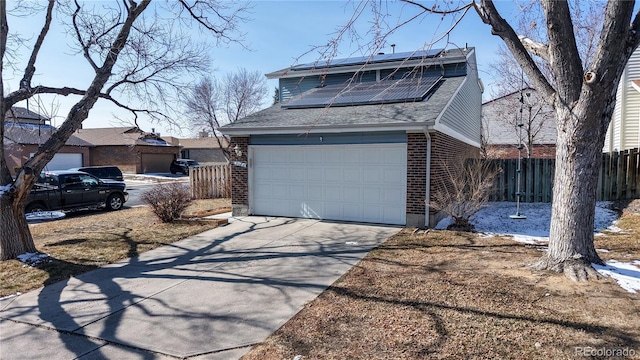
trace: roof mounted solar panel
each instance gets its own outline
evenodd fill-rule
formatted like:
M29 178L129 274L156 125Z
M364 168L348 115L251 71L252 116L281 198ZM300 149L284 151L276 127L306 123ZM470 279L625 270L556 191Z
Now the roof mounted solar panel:
M426 77L406 78L398 80L384 80L376 82L367 82L352 84L331 85L315 89L302 94L301 96L281 105L284 108L311 108L340 106L363 105L405 102L422 101L434 88L441 80L442 76Z
M421 51L396 53L390 54L380 54L369 56L338 59L332 59L325 61L317 61L315 62L302 64L291 67L291 70L296 71L317 69L339 67L344 66L369 64L410 60L425 58L432 58L437 56L445 50L443 49L432 49Z

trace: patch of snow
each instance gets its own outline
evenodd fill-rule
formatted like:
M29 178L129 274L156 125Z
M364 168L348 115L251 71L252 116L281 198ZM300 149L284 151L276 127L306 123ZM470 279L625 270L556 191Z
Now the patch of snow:
M63 212L59 211L41 211L43 212L39 212L29 213L25 215L27 221L45 221L54 220L62 218L63 218L67 215Z
M47 254L39 253L35 252L37 253L28 253L22 254L17 256L18 260L24 263L29 266L33 267L45 262L49 261L49 255Z
M9 192L11 187L11 186L9 183L8 185L0 186L0 196L2 196L5 192Z
M621 287L631 293L637 293L640 289L640 268L633 263L640 263L638 260L631 263L620 262L615 260L609 260L604 267L596 264L592 264L595 269L601 274L605 276L609 276L616 280Z
M520 203L520 214L526 216L526 219L511 219L508 215L515 215L517 208L514 202L495 202L488 204L469 220L475 227L476 231L492 236L511 236L515 241L532 245L539 245L548 243L551 213L551 203ZM594 264L594 268L602 274L613 278L626 290L633 293L640 291L640 260L635 260L631 262L621 262L614 260L609 260L606 266L599 266ZM615 211L611 210L611 202L596 202L594 229L596 233L606 229L611 232L624 232L616 226L618 215ZM435 229L446 229L452 222L451 218L446 218L439 222ZM596 249L600 252L608 252L608 249ZM547 248L537 248L542 251ZM632 256L627 254L627 258Z
M22 294L21 292L16 292L18 293L8 295L3 297L0 297L0 301L1 301L15 297L16 297Z
M608 253L610 251L607 249L596 249L597 253L598 252Z

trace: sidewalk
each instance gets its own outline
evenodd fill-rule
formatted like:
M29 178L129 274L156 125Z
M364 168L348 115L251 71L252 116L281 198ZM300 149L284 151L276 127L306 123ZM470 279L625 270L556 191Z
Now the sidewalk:
M132 258L20 296L0 301L0 359L208 359L238 359L254 345L262 341L359 261L366 253L400 229L391 226L338 223L304 219L245 217L232 220L230 224Z

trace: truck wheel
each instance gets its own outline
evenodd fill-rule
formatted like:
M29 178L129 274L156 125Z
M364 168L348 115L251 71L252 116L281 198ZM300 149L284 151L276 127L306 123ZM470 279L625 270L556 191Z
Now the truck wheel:
M27 205L25 209L25 213L32 213L45 211L47 210L45 206L41 203L32 203L28 205Z
M106 204L107 210L112 211L121 209L124 203L124 199L122 195L120 194L111 194L108 198Z

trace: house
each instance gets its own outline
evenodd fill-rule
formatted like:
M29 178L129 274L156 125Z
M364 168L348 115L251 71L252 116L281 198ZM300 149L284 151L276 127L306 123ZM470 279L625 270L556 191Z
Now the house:
M216 137L210 136L206 133L201 133L201 136L197 138L178 138L170 136L164 137L163 138L166 142L173 145L180 146L180 157L186 159L192 159L197 161L202 165L208 165L225 164L228 162L225 156L223 149L228 147L228 140L223 137Z
M4 147L5 159L12 176L36 152L40 145L44 144L56 130L50 123L49 119L25 108L14 107L6 113L4 132ZM65 144L46 166L45 170L58 170L89 165L89 155L92 144L72 135Z
M279 80L280 103L223 127L221 131L230 137L232 152L232 206L234 215L254 214L393 224L422 227L435 225L441 215L429 210L430 194L442 184L444 172L438 170L456 156L477 156L481 141L481 121L482 85L477 73L475 48L465 48L375 55L370 57L338 59L323 63L302 64L266 74L267 78Z
M80 129L75 132L74 136L92 145L89 162L92 166L109 165L116 165L125 173L136 173L169 172L170 163L180 155L180 147L168 143L155 133L143 131L136 126L125 127Z
M555 158L556 140L556 129L555 112L541 97L535 89L529 88L524 89L502 96L484 103L482 107L482 136L487 156L491 158L515 159L519 157L542 158L550 159ZM521 128L518 124L522 124Z
M611 121L607 131L604 145L603 152L612 152L631 149L640 147L640 47L634 51L629 60L622 75L618 86L615 106Z

